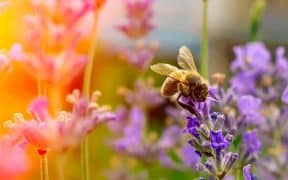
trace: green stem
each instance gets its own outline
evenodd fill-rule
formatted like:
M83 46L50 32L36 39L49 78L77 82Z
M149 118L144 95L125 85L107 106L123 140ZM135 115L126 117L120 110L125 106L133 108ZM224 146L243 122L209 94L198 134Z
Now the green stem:
M83 91L84 95L85 95L90 98L91 82L93 70L94 58L96 50L97 44L97 27L98 23L99 11L98 11L96 12L95 13L95 21L93 29L92 40L92 42L89 53L88 60L86 67L84 76Z
M85 138L81 144L81 158L82 174L82 180L88 180L90 179L89 166L89 150L88 141L88 137L85 137Z
M97 42L97 27L98 23L99 11L96 11L95 14L95 23L94 21L92 44L90 48L87 65L85 70L83 86L83 94L88 98L90 98L91 94L91 84L94 62L94 58L96 50ZM82 176L82 180L88 180L90 179L89 172L90 168L89 167L89 153L88 136L86 136L81 144L81 160Z
M249 39L250 41L254 41L258 40L260 26L261 22L261 18L265 9L266 5L266 1L264 0L255 0L252 6L250 14L250 30Z
M41 180L47 180L49 179L48 170L48 161L47 154L43 154L45 155L39 155L40 157L40 162L41 176Z
M208 0L203 0L203 7L202 24L202 36L201 53L200 71L200 72L202 76L206 79L208 79L208 24Z

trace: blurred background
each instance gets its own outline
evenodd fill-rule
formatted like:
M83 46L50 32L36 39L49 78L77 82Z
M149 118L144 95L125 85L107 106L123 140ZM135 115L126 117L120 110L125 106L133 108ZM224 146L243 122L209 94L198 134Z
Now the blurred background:
M108 0L100 16L97 50L93 75L93 89L98 89L104 92L100 102L110 104L114 107L123 100L116 94L118 86L131 86L131 84L136 78L139 72L130 66L120 58L119 51L124 47L131 47L133 43L114 28L125 20L125 14L122 0ZM156 40L159 44L159 48L156 54L155 61L170 62L175 63L177 52L179 47L184 44L191 48L195 59L198 61L200 56L202 0L155 0L153 7L154 13L153 22L157 28L145 38L145 41ZM253 0L243 0L239 1L223 0L211 0L209 3L209 68L210 74L217 72L229 73L229 64L233 58L232 46L244 43L248 40L249 26L249 12ZM14 112L26 112L28 103L34 98L37 92L37 85L36 80L32 77L19 65L15 64L12 71L0 74L0 116L2 121L11 119ZM288 37L287 10L288 4L288 0L267 0L267 6L262 19L262 23L260 31L260 39L264 41L270 49L278 45L282 45L286 46ZM0 17L1 28L0 29L0 49L7 49L15 42L21 41L26 32L23 27L23 17L28 10L26 6L27 0L13 0ZM97 129L91 135L91 155L92 179L101 179L105 177L105 172L109 172L109 168L117 163L117 159L113 158L112 152L107 147L105 140L111 136L104 126ZM71 153L75 158L69 158L67 172L67 179L77 179L77 172L79 175L79 150ZM31 171L28 172L27 179L37 179L38 175L36 171L38 167L38 160L31 155ZM82 80L83 75L79 75L63 92L63 100L64 94L75 88L81 88ZM51 154L50 168L56 164L53 160L54 154ZM88 48L89 43L83 43L83 49ZM53 167L49 169L52 175L56 173ZM147 75L154 74L149 71Z

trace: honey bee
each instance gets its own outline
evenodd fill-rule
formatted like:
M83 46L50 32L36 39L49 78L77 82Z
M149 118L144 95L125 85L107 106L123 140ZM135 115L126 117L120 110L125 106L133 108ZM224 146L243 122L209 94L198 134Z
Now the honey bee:
M178 64L182 69L172 65L163 63L158 63L151 66L151 70L159 74L167 77L163 83L161 89L161 94L167 97L172 96L179 92L180 92L177 101L183 108L183 106L187 108L187 103L186 105L179 101L179 98L182 96L191 98L194 102L203 102L207 99L208 95L208 87L207 83L203 77L198 73L194 60L193 56L190 50L186 46L182 46L179 50L179 53L177 59ZM190 110L193 111L195 110Z

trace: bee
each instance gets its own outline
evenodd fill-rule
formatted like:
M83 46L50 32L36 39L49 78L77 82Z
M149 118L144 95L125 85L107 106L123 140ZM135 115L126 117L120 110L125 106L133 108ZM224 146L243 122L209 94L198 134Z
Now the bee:
M187 109L189 105L194 102L190 102L190 104L185 104L178 100L182 96L190 98L195 102L203 102L207 99L208 95L208 84L204 78L198 73L194 60L193 56L190 50L186 46L182 46L179 50L179 53L177 58L177 62L181 69L175 66L168 64L162 63L158 63L151 66L151 70L159 74L167 77L163 83L161 89L161 94L164 96L169 97L174 95L180 91L179 97L178 95L177 101L181 106ZM190 112L192 111L195 115L194 109L190 108Z

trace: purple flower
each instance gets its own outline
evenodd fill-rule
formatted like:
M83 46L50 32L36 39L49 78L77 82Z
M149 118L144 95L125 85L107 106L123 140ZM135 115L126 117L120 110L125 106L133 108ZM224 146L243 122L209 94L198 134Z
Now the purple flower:
M131 104L132 105L136 105L140 107L146 108L150 109L149 108L157 107L164 103L166 101L165 100L161 95L157 89L153 87L153 83L152 79L149 79L145 81L140 80L136 81L134 85L134 89L132 90L128 90L130 89L123 88L119 90L120 94L123 95L127 103Z
M242 96L238 99L237 106L239 110L241 115L245 117L246 122L251 124L258 125L264 121L264 120L263 116L259 113L261 106L262 101L258 98L256 98L250 95L245 95L243 96Z
M199 135L197 128L200 126L200 122L198 118L189 116L187 118L187 124L184 130L184 132L189 133L194 136L196 137L200 136Z
M181 149L181 158L185 164L186 165L190 167L191 167L195 168L198 162L199 164L200 160L200 156L199 155L191 145L187 144L185 144Z
M236 56L236 57L231 65L231 69L234 71L239 70L237 69L243 70L252 68L253 70L258 71L264 71L268 69L270 64L271 56L269 52L265 46L262 42L252 42L242 46L235 46L233 50Z
M129 124L124 127L123 132L123 136L119 138L111 143L114 148L119 151L123 151L134 155L141 155L146 151L143 148L141 143L143 142L144 134L144 123L145 119L143 112L139 107L135 106L129 111L128 120L129 120Z
M215 149L217 151L221 151L223 149L227 148L229 146L229 142L225 139L222 133L222 130L218 130L216 131L211 131L210 134L210 143L213 149Z
M182 134L181 130L178 126L174 125L176 126L167 127L169 128L165 129L161 137L158 142L158 146L162 149L165 149L170 148L174 146L178 143L180 143Z
M250 171L250 169L251 165L249 164L245 166L244 165L243 171L244 179L247 180L253 180L253 177Z
M252 130L254 131L249 131L244 134L243 138L247 148L247 150L250 154L254 154L259 153L259 152L261 149L262 144L261 143L257 135L257 134L256 130Z
M288 59L284 56L285 54L285 48L283 47L278 47L276 50L276 70L279 74L280 76L286 78L283 76L285 75L287 75L288 69ZM284 72L284 75L283 74Z
M287 86L282 94L281 100L283 101L281 102L288 104L288 86Z
M235 75L235 76L231 78L230 82L232 87L236 93L245 94L254 94L256 90L255 79L255 75L253 73L245 71L246 72L240 72Z

